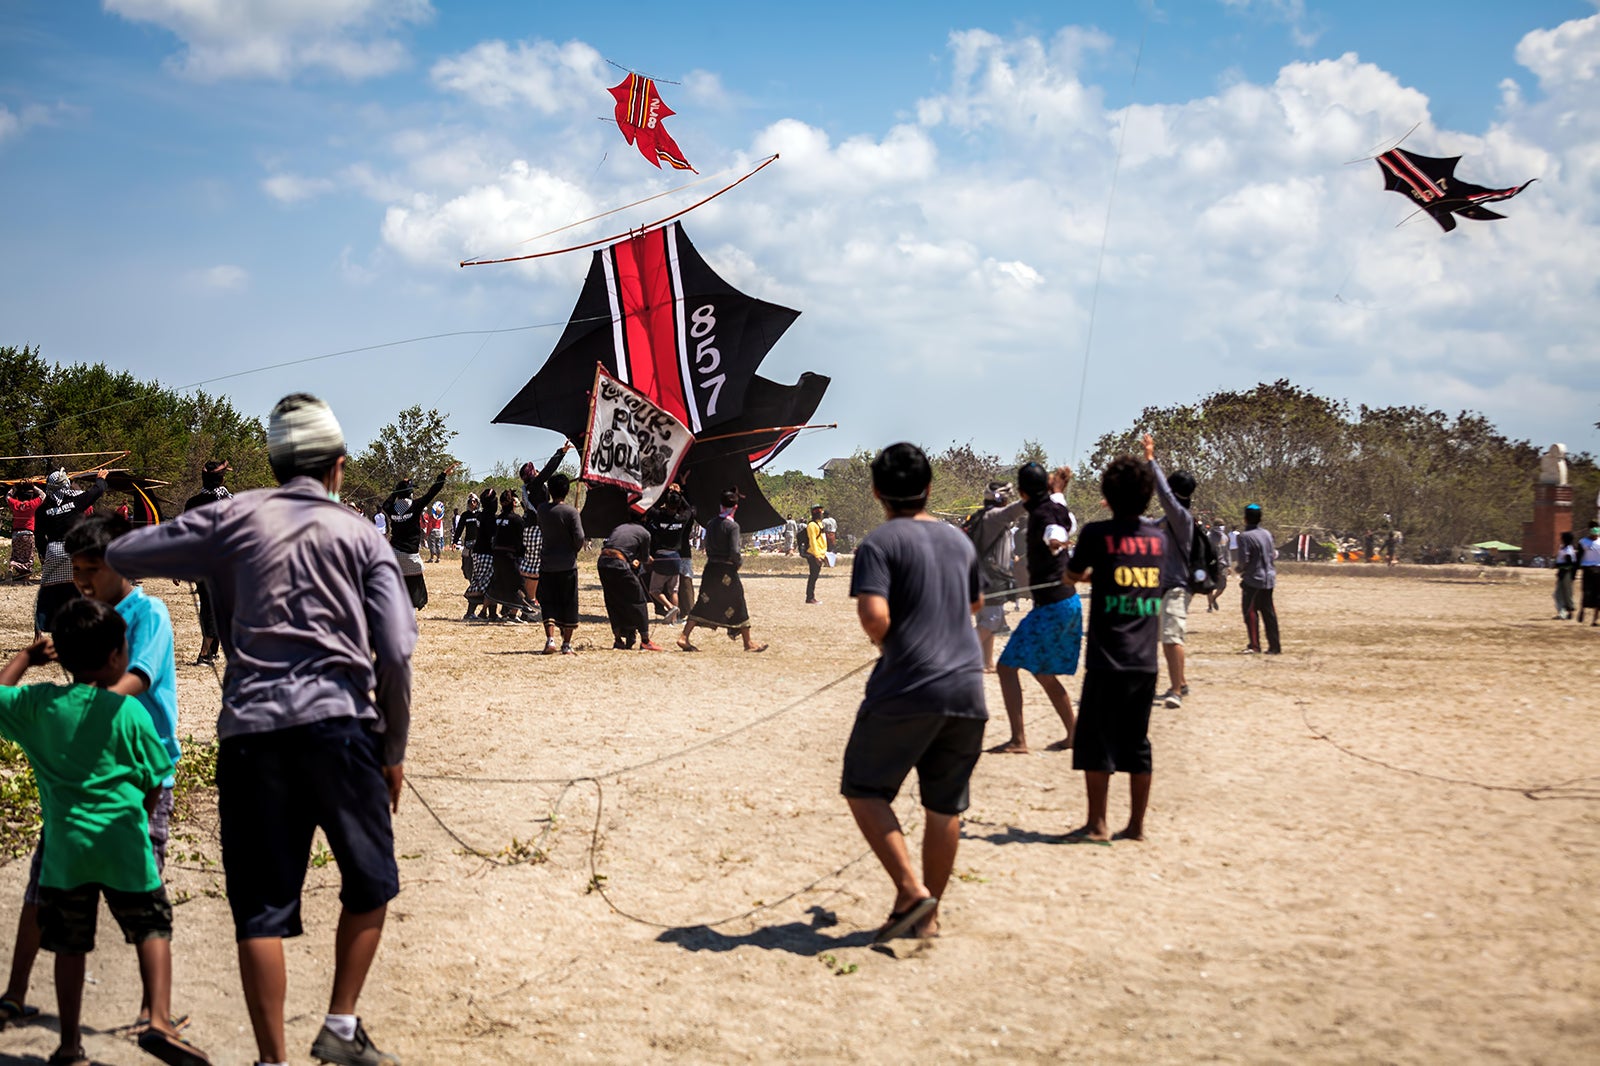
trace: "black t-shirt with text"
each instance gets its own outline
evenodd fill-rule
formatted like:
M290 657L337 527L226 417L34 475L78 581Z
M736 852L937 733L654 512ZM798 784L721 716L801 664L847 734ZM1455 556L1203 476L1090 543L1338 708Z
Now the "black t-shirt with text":
M1162 528L1137 518L1093 522L1083 527L1068 567L1074 573L1090 572L1091 596L1085 669L1131 672L1157 672L1162 597L1161 566L1168 542Z

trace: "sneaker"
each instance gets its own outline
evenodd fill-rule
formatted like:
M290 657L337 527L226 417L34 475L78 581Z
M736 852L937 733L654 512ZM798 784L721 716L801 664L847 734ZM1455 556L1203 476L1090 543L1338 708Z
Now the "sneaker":
M1190 690L1189 685L1185 684L1180 687L1179 693L1181 696L1186 697L1190 694Z
M1168 690L1155 698L1154 702L1162 702L1180 695L1179 691L1175 688L1169 688Z
M680 609L674 606L666 613L661 624L669 626L673 625L680 619Z
M312 1057L324 1063L330 1063L339 1066L399 1066L400 1061L397 1057L382 1052L375 1047L358 1018L354 1039L346 1041L324 1025L318 1034L311 1048Z
M1165 694L1163 698L1163 703L1166 708L1171 709L1179 709L1182 705L1182 699L1180 694L1175 689Z
M1260 649L1247 647L1247 648L1241 650L1240 654L1249 655L1261 654Z
M560 654L565 655L571 655L576 653L571 643L563 643L560 647Z
M547 655L551 655L556 654L557 650L556 642L552 639L548 639L544 648L542 654Z
M464 614L462 620L467 621L475 620L476 614L476 608L469 605Z
M646 641L640 645L640 651L660 652L666 649L652 641Z

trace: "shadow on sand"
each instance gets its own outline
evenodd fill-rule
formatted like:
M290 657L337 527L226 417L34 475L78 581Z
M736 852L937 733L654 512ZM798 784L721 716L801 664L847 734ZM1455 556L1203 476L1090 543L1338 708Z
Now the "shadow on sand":
M829 935L823 931L838 924L838 919L833 913L819 906L808 909L810 922L794 922L764 927L742 935L725 935L703 926L681 927L667 930L658 936L658 942L675 944L689 951L728 952L744 946L752 946L765 950L782 951L804 957L815 957L827 951L855 947L871 947L874 933L871 929L838 936Z

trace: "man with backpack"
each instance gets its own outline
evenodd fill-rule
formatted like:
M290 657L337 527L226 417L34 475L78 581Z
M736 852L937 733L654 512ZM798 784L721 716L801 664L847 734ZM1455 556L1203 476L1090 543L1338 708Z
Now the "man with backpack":
M983 604L975 619L982 653L984 673L995 673L994 648L996 634L1006 629L1005 604L1011 591L1016 588L1012 568L1013 538L1007 534L1025 512L1024 502L1006 485L993 481L988 484L981 509L969 516L963 527L977 552Z
M1188 695L1184 644L1189 603L1194 592L1208 592L1214 585L1214 576L1218 568L1209 540L1197 530L1191 507L1191 500L1196 484L1192 475L1179 470L1168 479L1155 459L1153 438L1147 433L1142 439L1145 458L1155 477L1156 492L1165 513L1164 525L1170 548L1163 556L1160 577L1162 593L1161 643L1168 670L1169 688L1160 698L1167 708L1181 708L1183 696Z

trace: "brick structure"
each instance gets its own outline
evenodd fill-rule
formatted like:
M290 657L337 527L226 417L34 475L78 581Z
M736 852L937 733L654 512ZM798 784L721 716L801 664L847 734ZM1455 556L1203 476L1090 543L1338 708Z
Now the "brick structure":
M1522 555L1525 560L1541 555L1548 560L1553 558L1561 543L1561 534L1573 530L1573 488L1569 485L1541 481L1534 484L1534 519L1523 524Z

